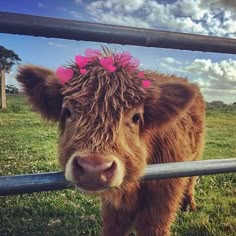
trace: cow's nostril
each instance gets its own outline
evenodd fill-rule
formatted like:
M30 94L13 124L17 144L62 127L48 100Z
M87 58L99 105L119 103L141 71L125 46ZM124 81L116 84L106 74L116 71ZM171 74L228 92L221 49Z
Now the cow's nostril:
M84 175L85 171L83 167L78 160L80 159L76 158L75 161L75 170L76 174L80 176Z
M116 172L118 168L118 164L117 163L114 159L112 160L105 160L101 158L93 158L87 157L83 158L79 157L76 157L74 161L74 170L73 172L75 177L81 185L91 185L104 186L108 186L113 181L115 176L116 176Z
M114 173L117 167L117 165L115 161L113 161L111 165L101 173L101 180L105 182L108 182L114 175Z

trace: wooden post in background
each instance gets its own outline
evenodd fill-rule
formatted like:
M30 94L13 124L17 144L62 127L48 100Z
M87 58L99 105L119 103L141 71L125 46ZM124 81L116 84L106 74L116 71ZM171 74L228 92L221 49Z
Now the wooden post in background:
M6 109L7 108L6 99L6 94L5 79L5 73L2 69L1 71L1 104L2 102L1 107L2 109Z

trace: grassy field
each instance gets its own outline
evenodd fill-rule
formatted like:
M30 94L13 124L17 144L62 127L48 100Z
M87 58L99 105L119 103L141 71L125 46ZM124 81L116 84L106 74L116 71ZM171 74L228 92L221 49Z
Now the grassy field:
M101 227L100 210L100 205L99 201L93 198L72 190L65 190L61 191L47 192L4 197L0 197L0 236L12 235L21 236L48 235L99 235ZM57 153L56 146L57 129L55 124L49 124L41 120L39 115L32 112L22 96L8 96L8 110L0 113L0 175L9 175L18 174L35 173L59 170L56 158ZM196 199L198 206L197 211L193 213L187 212L180 212L172 229L172 234L179 236L217 236L236 235L236 178L235 174L220 175L200 177L198 183L196 191ZM227 110L213 109L207 111L207 141L204 155L204 159L236 157L236 108Z

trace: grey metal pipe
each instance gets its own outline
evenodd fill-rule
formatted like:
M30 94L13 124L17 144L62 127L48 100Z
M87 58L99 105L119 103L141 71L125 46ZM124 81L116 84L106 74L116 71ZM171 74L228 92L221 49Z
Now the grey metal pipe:
M147 166L145 173L142 179L145 180L153 180L171 178L185 177L206 175L219 174L232 172L236 172L236 158L230 158L228 159L217 159L200 161L184 162L180 162L160 164L155 164Z
M151 29L146 29L113 25L93 23L78 21L53 18L13 13L0 12L0 32L14 34L38 36L58 38L79 40L101 42L144 46L149 47L154 47L178 49L186 50L215 52L236 54L236 39L216 37L182 33L163 31Z
M64 173L62 172L47 172L49 173L32 174L5 176L0 176L0 196L19 194L45 191L49 191L65 189L72 187L73 187L70 183L65 180Z
M141 180L156 180L169 178L173 178L205 175L227 173L232 172L236 172L236 158L231 158L229 159L209 160L189 162L181 162L160 164L148 165L145 171L145 173ZM65 189L69 188L73 188L73 185L65 180L63 172L50 172L52 173L34 174L25 175L5 176L0 176L0 196L28 193L44 191Z

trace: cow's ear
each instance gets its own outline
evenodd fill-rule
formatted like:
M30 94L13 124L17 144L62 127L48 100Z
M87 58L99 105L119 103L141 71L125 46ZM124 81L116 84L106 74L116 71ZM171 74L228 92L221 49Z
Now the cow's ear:
M61 112L62 104L62 99L61 88L62 86L58 80L54 72L48 69L36 66L27 65L19 68L18 73L16 79L22 84L24 91L28 97L30 102L37 111L41 113L43 117L49 120L57 121Z
M150 91L145 102L144 109L144 119L145 127L148 128L156 127L160 127L169 122L173 121L179 118L193 103L198 92L198 88L194 85L189 84L185 83L172 82L168 83L157 85L157 87Z

